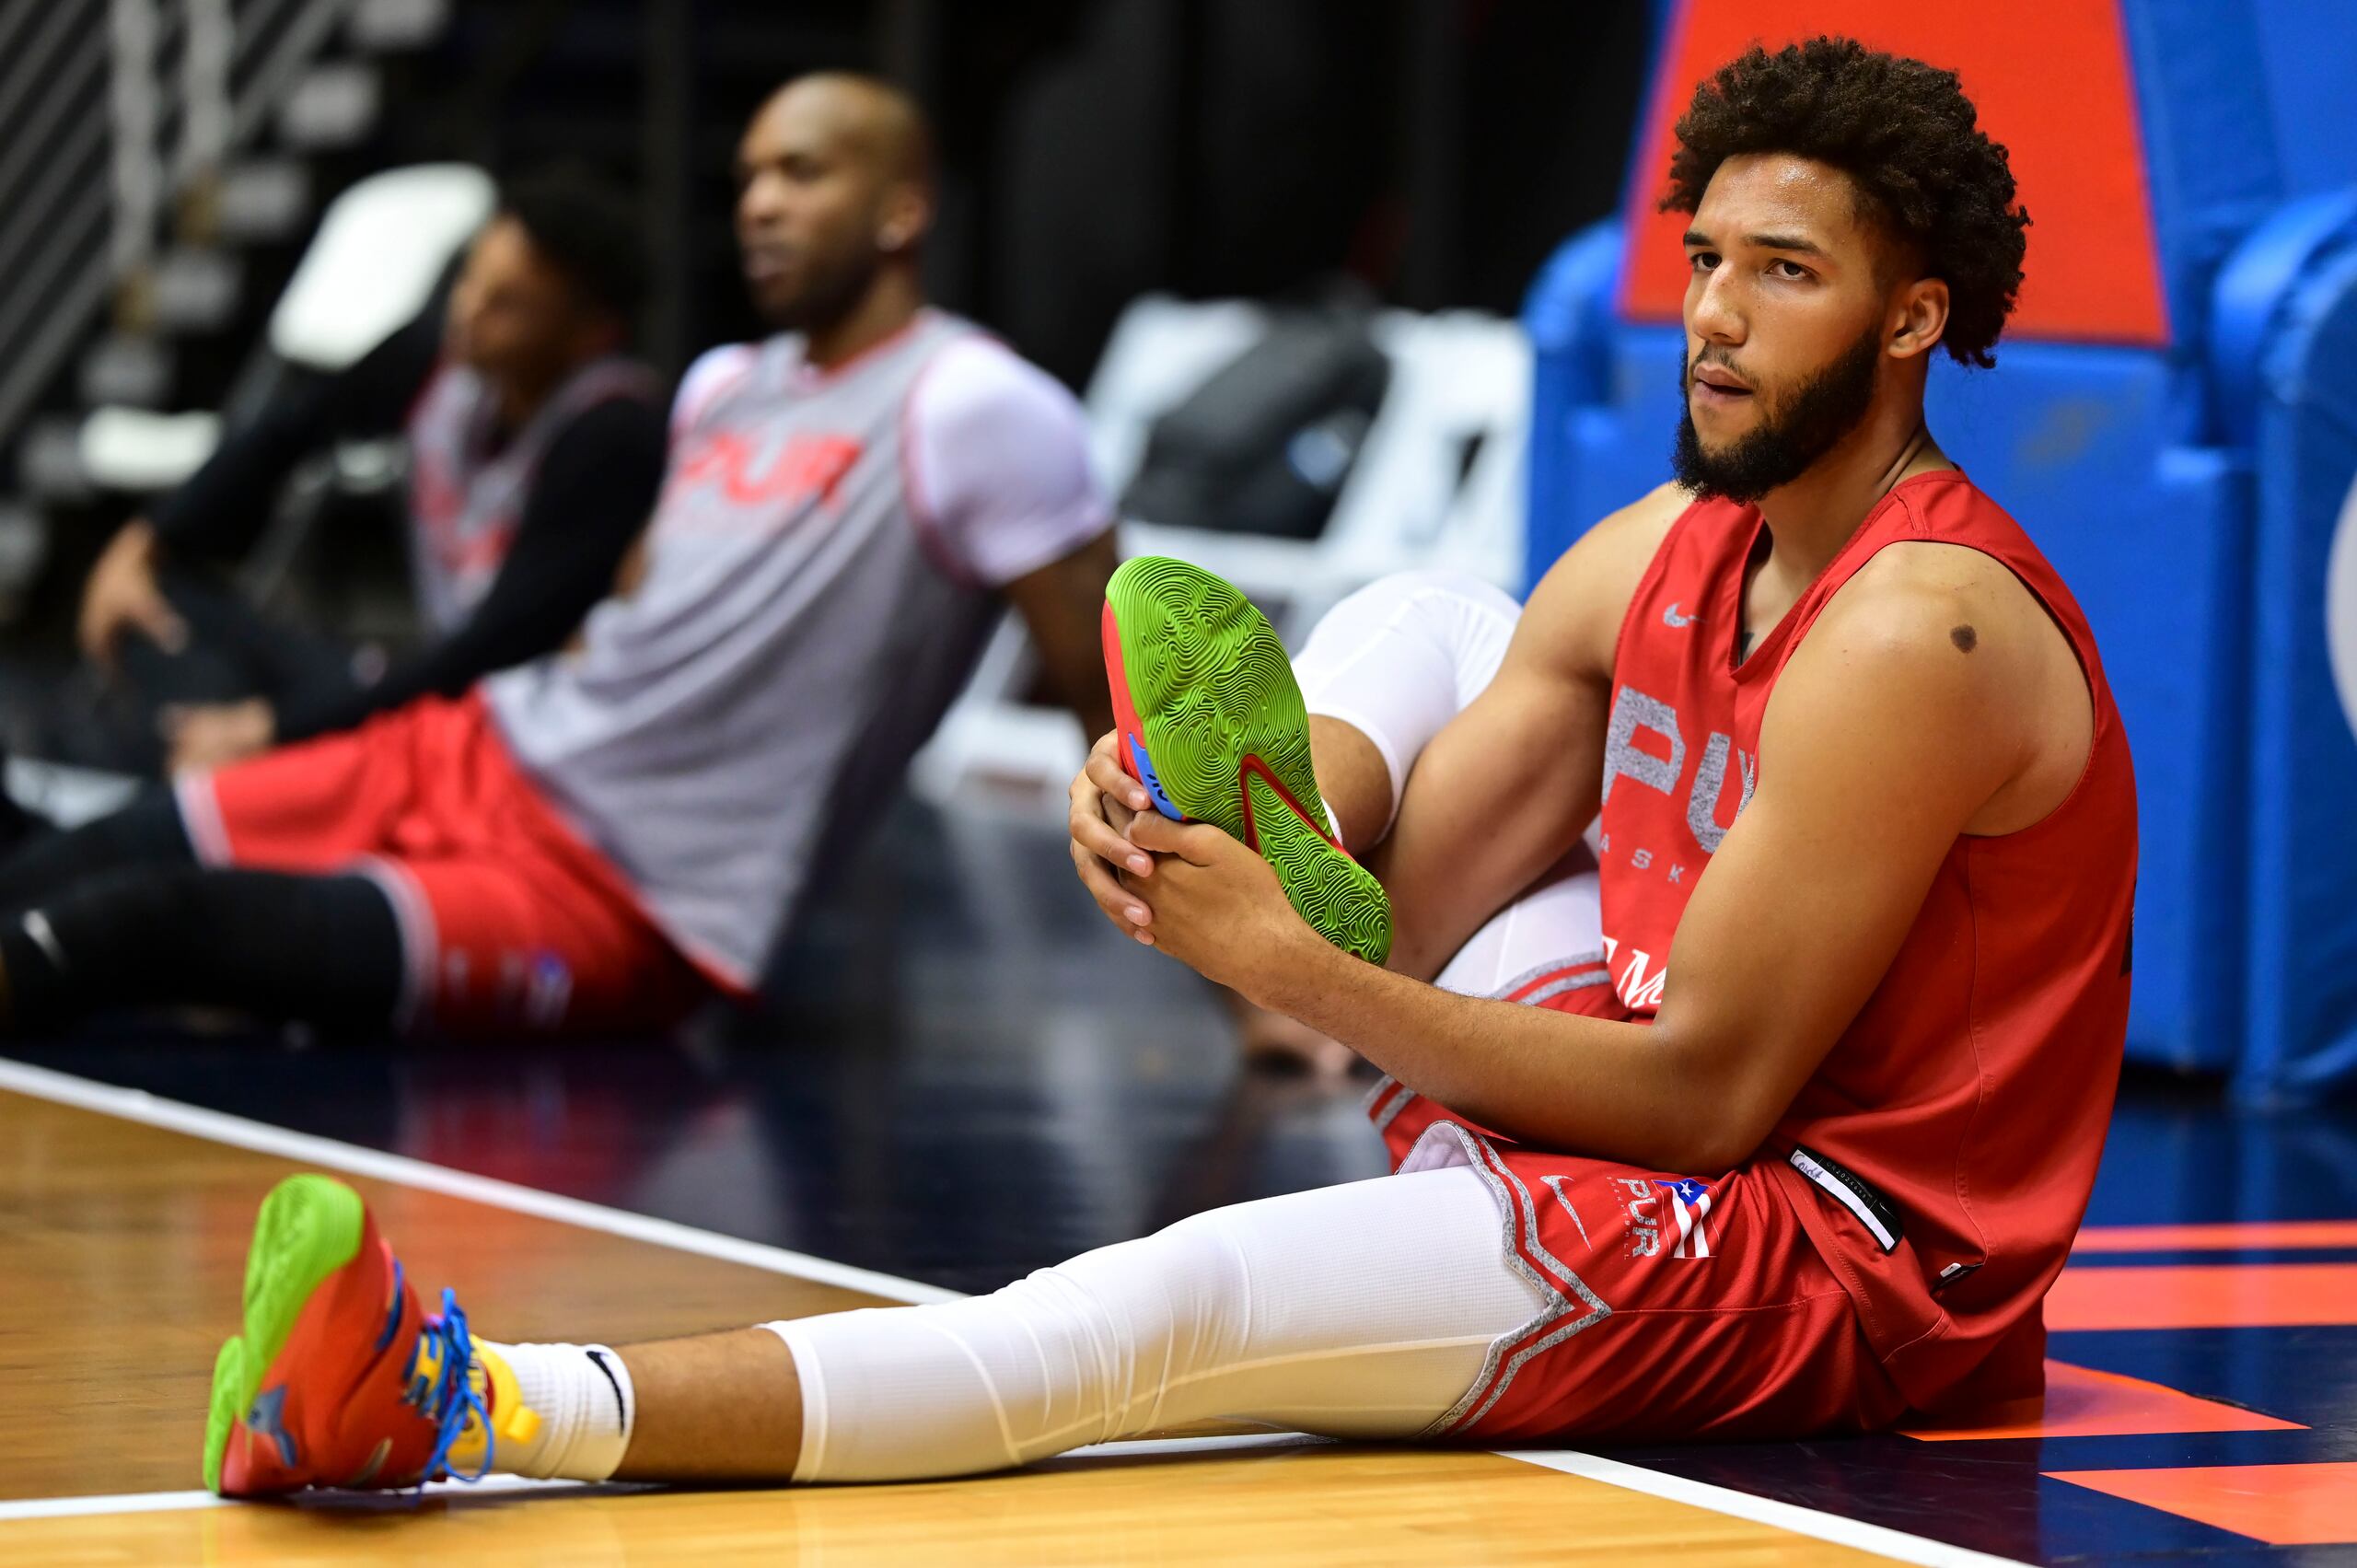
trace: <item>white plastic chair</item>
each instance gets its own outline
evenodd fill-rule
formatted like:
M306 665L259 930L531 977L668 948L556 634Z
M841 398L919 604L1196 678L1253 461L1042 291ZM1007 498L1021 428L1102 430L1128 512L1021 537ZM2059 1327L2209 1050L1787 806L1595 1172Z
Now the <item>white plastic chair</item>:
M423 309L448 261L489 218L496 203L496 187L488 173L469 165L446 162L391 170L361 180L335 199L270 319L269 346L283 360L316 370L333 371L348 366Z
M1120 495L1143 462L1152 424L1266 335L1270 326L1268 310L1249 301L1184 302L1165 295L1146 295L1126 307L1100 356L1083 399L1089 429L1092 463L1109 495Z
M1308 541L1161 526L1144 518L1122 520L1123 553L1175 555L1222 574L1253 597L1293 646L1337 600L1380 576L1420 566L1461 569L1517 592L1522 575L1521 477L1527 434L1531 355L1519 324L1479 314L1386 312L1376 321L1376 339L1392 361L1392 382L1323 533ZM911 788L936 806L981 804L1046 823L1062 819L1067 784L1085 757L1087 739L1069 715L1020 703L1036 665L1019 623L1002 623L968 686L912 768ZM1244 301L1190 304L1147 296L1123 313L1086 392L1093 459L1108 494L1120 494L1142 462L1150 423L1266 333L1267 312Z
M1469 311L1422 316L1391 310L1376 321L1376 339L1392 362L1392 381L1325 528L1315 540L1296 540L1159 526L1138 518L1126 528L1126 550L1187 559L1227 577L1262 606L1289 643L1297 643L1334 602L1378 577L1406 569L1441 567L1467 571L1513 591L1519 588L1522 568L1519 482L1527 432L1531 355L1519 324Z
M284 364L324 374L346 368L424 308L450 260L495 209L496 187L488 174L470 165L446 162L391 170L357 181L331 203L268 323L268 352ZM88 482L103 489L152 494L182 483L209 458L219 438L218 419L107 405L88 414L79 434L79 456Z
M87 415L75 436L80 471L105 488L136 494L155 494L179 485L202 466L218 444L221 422L218 415L208 412L169 413L117 406L103 406Z

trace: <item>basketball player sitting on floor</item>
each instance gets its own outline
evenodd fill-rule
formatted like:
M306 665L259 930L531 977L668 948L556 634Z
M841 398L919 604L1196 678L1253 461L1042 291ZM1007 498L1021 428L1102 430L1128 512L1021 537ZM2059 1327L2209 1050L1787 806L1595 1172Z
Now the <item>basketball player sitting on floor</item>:
M676 401L666 483L622 587L586 620L581 646L491 676L459 699L423 698L354 730L177 781L175 793L18 851L0 875L0 1030L48 1029L98 1008L191 1003L359 1028L410 1021L457 1033L660 1028L712 992L747 993L822 854L843 854L966 678L1004 596L1024 615L1049 676L1087 722L1103 725L1097 617L1114 559L1109 510L1088 473L1081 412L1066 390L968 323L923 306L916 261L934 203L928 134L911 102L868 78L821 75L785 87L758 112L739 148L738 237L750 293L781 336L708 353L689 370Z
M283 389L250 423L232 431L197 474L116 534L85 585L80 643L150 731L169 730L168 770L222 766L278 746L350 728L427 692L456 697L482 677L560 648L610 587L658 493L666 458L662 382L624 352L647 272L633 205L584 173L557 171L505 187L499 210L472 242L447 296L324 383ZM399 434L410 453L405 520L416 608L429 641L363 681L368 653L269 614L206 571L249 552L290 472L341 441ZM118 765L144 761L130 738L116 738Z
M2128 748L2082 613L2022 530L1944 457L1922 422L1932 354L1986 364L2019 281L2024 224L2006 162L1948 72L1823 40L1736 61L1701 87L1679 126L1667 203L1691 215L1678 480L1606 519L1554 565L1525 610L1441 580L1383 584L1341 613L1378 641L1307 649L1308 720L1272 636L1225 584L1175 562L1132 562L1112 582L1106 633L1118 722L1073 788L1074 857L1112 921L1215 980L1344 1040L1392 1074L1373 1105L1400 1173L1203 1214L968 1301L840 1314L627 1349L473 1341L455 1303L423 1319L354 1193L321 1176L294 1177L265 1202L243 1333L221 1353L205 1477L235 1495L495 1469L583 1478L840 1481L951 1476L1218 1415L1348 1436L1503 1441L1800 1437L2038 1390L2044 1295L2062 1264L2095 1174L2124 1034L2136 818ZM1576 846L1600 810L1599 868L1579 868Z

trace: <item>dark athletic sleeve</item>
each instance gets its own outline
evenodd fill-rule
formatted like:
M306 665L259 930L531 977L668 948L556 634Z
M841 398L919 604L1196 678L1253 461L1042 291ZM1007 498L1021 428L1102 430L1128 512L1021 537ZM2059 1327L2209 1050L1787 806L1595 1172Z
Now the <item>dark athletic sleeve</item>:
M661 482L666 453L665 416L658 406L622 397L597 404L579 414L555 437L541 459L511 548L496 577L467 621L448 637L394 666L377 683L355 692L293 703L277 715L276 739L284 743L355 726L370 716L424 694L459 695L484 676L556 650L612 587L622 558L649 517Z
M182 560L233 561L245 553L268 520L281 487L295 466L334 441L396 434L439 359L444 308L438 299L426 311L323 385L284 392L271 400L255 421L230 433L199 471L149 511L149 519L168 551Z

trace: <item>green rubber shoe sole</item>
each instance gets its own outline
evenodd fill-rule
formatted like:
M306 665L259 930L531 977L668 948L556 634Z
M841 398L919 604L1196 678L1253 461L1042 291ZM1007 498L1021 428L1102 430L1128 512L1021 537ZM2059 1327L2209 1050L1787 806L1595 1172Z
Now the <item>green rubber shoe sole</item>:
M1107 652L1118 720L1126 734L1133 726L1145 755L1124 758L1167 812L1215 825L1257 850L1275 869L1295 911L1333 945L1378 965L1387 957L1391 936L1390 906L1380 883L1319 830L1327 817L1312 765L1306 714L1288 656L1267 620L1231 584L1200 568L1165 557L1127 561L1114 575L1107 591Z
M281 1352L309 1296L321 1283L357 1256L363 1237L364 1212L360 1197L345 1184L322 1175L302 1174L282 1179L263 1202L257 1218L243 1287L243 1332L225 1342L216 1358L205 1437L203 1477L206 1487L218 1494L227 1443L237 1422L250 1409L264 1374Z

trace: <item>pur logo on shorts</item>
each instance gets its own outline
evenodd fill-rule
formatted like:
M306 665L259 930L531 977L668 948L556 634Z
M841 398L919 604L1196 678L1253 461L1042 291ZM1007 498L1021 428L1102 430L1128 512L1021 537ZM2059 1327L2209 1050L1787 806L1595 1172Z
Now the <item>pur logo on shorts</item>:
M1705 1222L1713 1203L1710 1188L1692 1178L1652 1178L1613 1177L1607 1181L1628 1218L1623 1251L1631 1258L1659 1255L1666 1229L1674 1225L1676 1238L1670 1256L1679 1259L1706 1259L1713 1256Z

